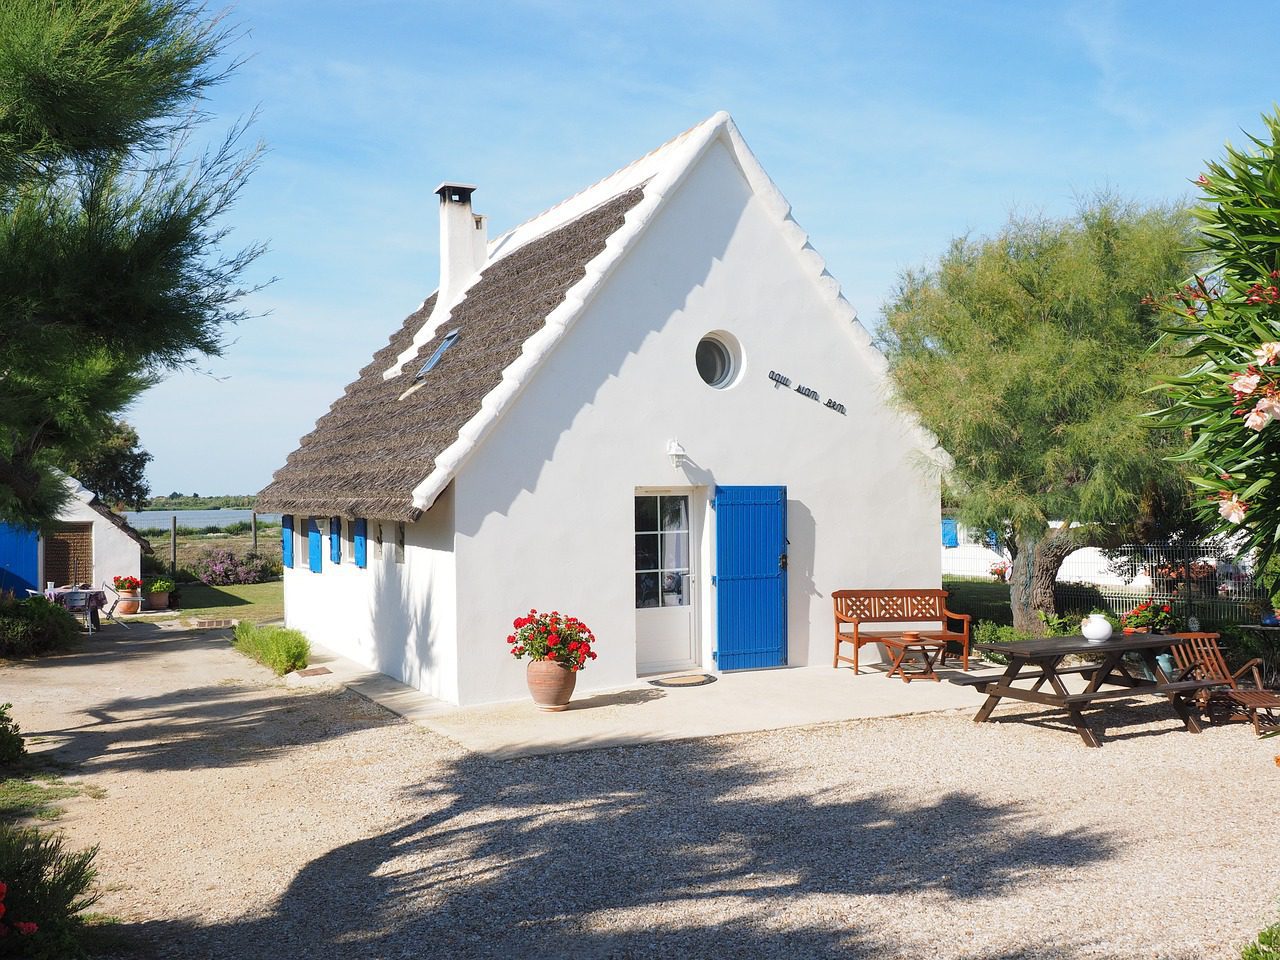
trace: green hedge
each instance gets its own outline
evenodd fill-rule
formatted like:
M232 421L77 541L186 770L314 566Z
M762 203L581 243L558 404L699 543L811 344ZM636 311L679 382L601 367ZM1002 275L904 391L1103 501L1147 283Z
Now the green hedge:
M243 620L236 626L234 642L236 649L269 667L279 676L307 666L310 655L309 643L302 632L281 627L259 626Z
M0 657L20 657L36 655L69 646L77 636L79 627L75 618L62 607L49 601L40 595L19 600L8 594L0 594Z

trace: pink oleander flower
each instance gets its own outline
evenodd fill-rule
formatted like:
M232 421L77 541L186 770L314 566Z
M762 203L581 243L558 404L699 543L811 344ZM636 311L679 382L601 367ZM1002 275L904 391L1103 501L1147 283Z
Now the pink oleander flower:
M1261 375L1254 373L1238 373L1233 375L1230 388L1238 398L1250 395L1257 389L1261 381Z
M1275 365L1280 358L1280 342L1267 342L1262 344L1252 352L1260 364L1267 365Z
M1218 508L1221 516L1232 524L1239 524L1243 521L1248 505L1239 499L1237 495L1232 494L1229 498L1224 498Z
M1245 426L1255 431L1261 431L1273 418L1269 412L1263 409L1261 403L1245 416Z

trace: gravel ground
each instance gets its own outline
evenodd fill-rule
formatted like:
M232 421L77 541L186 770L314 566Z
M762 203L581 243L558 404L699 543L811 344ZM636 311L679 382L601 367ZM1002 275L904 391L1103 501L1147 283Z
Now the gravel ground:
M0 668L0 686L27 732L105 791L105 799L74 799L62 824L74 846L99 843L104 898L96 909L123 918L139 956L161 958L628 957L1233 958L1262 925L1280 918L1280 833L1276 829L1276 741L1258 743L1242 724L1189 735L1159 707L1111 714L1102 750L1090 750L1059 726L1011 720L1051 716L1036 710L1003 709L1004 722L975 726L965 711L507 761L481 759L348 693L288 689L216 641L189 640L151 653L124 695L65 681L85 663L47 669ZM201 657L200 684L187 665Z

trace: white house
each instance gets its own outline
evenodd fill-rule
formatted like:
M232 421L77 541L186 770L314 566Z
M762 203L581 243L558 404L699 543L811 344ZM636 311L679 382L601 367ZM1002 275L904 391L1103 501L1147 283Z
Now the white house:
M579 677L579 691L619 686L647 674L698 667L710 671L827 663L832 654L832 589L939 586L937 449L932 439L889 405L884 360L728 115L720 112L627 167L491 241L471 205L472 186L450 182L440 186L441 274L439 288L391 337L262 491L257 508L285 513L285 620L325 646L455 704L524 698L524 665L507 654L512 620L532 608L576 614L594 629L599 657Z
M40 590L49 582L57 584L84 583L98 586L116 576L140 577L141 553L152 551L149 543L77 481L67 476L66 483L70 495L55 524L44 532L0 524L0 590L24 596L27 589Z

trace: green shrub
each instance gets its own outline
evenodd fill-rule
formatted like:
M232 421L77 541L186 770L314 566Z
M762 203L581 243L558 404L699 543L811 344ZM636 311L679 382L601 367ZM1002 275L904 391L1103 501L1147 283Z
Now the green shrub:
M84 920L77 915L98 900L98 894L88 892L97 874L91 863L98 852L96 846L77 853L63 852L61 836L41 833L34 829L0 825L0 880L5 886L3 917L0 922L6 926L5 935L0 937L0 956L22 956L47 960L85 956L81 941ZM34 933L22 934L19 923L36 925Z
M1031 635L1019 631L1010 625L988 621L980 621L973 626L971 632L971 644L986 643L1010 643L1025 640L1032 639ZM1003 664L1008 662L1006 657L1000 654L983 651L982 655L986 660L996 663Z
M10 595L0 595L0 657L18 657L35 655L69 646L78 634L79 628L75 618L62 607L49 601L42 596L33 596L19 601Z
M144 578L146 577L167 575L169 567L167 562L154 554L143 553L141 556L141 573Z
M234 644L239 651L271 668L277 675L283 675L297 669L305 667L309 660L310 653L309 642L300 631L271 626L261 627L243 620L236 626Z
M9 711L12 707L11 703L0 704L0 767L13 764L25 756L26 752L19 726L9 715Z
M1241 960L1280 960L1280 924L1275 924L1263 930L1254 942L1244 948L1241 954Z
M143 594L162 593L169 593L173 591L176 585L173 580L164 577L160 577L146 582L143 588Z

